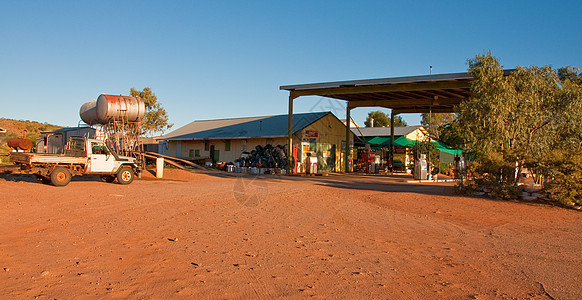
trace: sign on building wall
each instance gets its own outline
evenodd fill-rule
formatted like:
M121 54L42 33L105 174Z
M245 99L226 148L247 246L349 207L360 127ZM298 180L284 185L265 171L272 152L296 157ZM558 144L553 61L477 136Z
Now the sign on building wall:
M318 137L318 131L314 130L306 130L305 133L305 137Z

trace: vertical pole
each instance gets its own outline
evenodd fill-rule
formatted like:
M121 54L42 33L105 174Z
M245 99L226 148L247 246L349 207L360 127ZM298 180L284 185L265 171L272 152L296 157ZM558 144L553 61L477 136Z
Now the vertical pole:
M163 157L159 157L157 158L156 159L156 178L163 178L164 164L164 159Z
M427 173L430 174L432 174L432 169L433 167L431 163L431 144L432 124L432 101L431 104L429 107L429 134L428 139L429 143L428 154L427 153L428 160L427 165L428 165L427 169ZM435 95L435 101L437 96L436 97Z
M391 144L389 157L390 163L390 172L393 173L394 171L393 163L394 159L394 144L395 140L394 131L394 120L396 115L394 112L394 110L392 110L391 113L390 129L391 139Z
M289 98L289 102L288 123L288 154L287 152L288 158L288 170L290 174L294 172L293 169L293 115L293 100L296 98L292 95L291 91Z
M349 159L351 155L350 154L350 138L351 128L350 130L351 124L351 117L350 115L351 109L348 101L346 111L346 130L345 151L345 159L344 163L345 167L345 173L349 173L350 172L350 168Z

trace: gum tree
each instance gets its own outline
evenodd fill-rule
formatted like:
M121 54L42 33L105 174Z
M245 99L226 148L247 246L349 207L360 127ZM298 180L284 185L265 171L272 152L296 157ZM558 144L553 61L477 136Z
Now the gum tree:
M582 139L582 116L581 79L576 68L567 67L557 70L548 66L540 67L518 67L506 76L498 60L489 52L469 60L469 71L473 75L472 90L472 98L459 106L459 116L454 125L458 132L462 132L468 146L481 160L490 162L495 161L500 163L499 170L505 170L495 178L502 184L517 184L517 175L525 165L533 172L543 170L544 161L556 151L566 149L579 152ZM513 166L513 174L506 173Z
M433 137L443 141L443 139L441 136L445 128L446 127L454 122L457 117L455 113L431 113L433 114L425 113L421 113L421 124Z
M364 124L367 127L389 127L390 125L390 117L385 113L381 111L371 111L373 112L369 112ZM395 116L394 122L394 126L396 127L401 126L407 126L406 122L400 117L402 116ZM372 118L373 120L373 125L372 122Z
M149 87L145 87L141 92L133 88L130 89L131 96L135 97L139 97L143 99L145 104L146 110L142 123L142 128L146 137L157 133L162 133L174 125L168 122L168 116L165 109L161 105L157 100L157 98L155 94Z

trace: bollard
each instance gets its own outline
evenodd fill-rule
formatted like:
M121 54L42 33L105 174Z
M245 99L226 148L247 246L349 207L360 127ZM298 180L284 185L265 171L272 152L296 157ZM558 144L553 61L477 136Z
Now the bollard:
M156 178L162 178L163 176L164 162L164 158L156 158Z

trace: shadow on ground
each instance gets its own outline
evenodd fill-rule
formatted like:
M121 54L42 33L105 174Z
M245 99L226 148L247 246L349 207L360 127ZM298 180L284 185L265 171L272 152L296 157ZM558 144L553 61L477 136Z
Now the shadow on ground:
M13 170L4 170L0 172L0 180L15 182L29 182L42 184L41 180L37 176L33 174L25 174L13 173ZM71 178L71 182L82 181L93 181L102 182L100 176L96 175L85 175L83 176L74 176Z
M440 183L409 183L405 181L413 179L412 177L401 174L395 175L373 175L351 174L334 174L327 176L310 176L288 175L260 174L260 175L240 173L231 173L216 171L201 172L197 172L210 176L222 178L235 178L240 177L253 178L257 180L271 181L310 182L317 185L340 188L340 189L361 190L385 192L400 192L417 193L429 195L459 196L453 193L454 182Z

